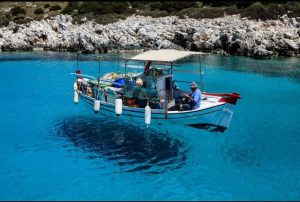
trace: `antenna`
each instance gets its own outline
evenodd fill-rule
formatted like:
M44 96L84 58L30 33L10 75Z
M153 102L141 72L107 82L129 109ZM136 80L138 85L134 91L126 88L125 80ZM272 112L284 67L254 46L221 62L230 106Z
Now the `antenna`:
M78 41L77 54L77 72L79 69L79 55L80 51L81 43L79 39L79 33L78 35Z
M78 62L79 58L79 52L77 50L77 73L79 68L78 66L79 66Z
M200 85L202 92L204 89L204 87L202 75L202 67L201 60L200 56L201 58L200 54L198 57L199 61L200 73Z
M173 32L173 0L171 2L171 32Z
M118 51L118 60L117 73L119 73L120 63L120 50L119 47L117 53Z

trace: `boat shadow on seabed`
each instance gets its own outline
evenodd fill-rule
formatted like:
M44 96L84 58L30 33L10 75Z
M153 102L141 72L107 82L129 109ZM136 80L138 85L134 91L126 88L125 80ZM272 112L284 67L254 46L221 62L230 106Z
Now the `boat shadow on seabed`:
M135 126L120 122L116 119L110 119L106 117L76 116L72 116L59 119L56 123L57 132L60 137L65 137L76 147L77 147L87 155L87 158L95 160L104 159L117 164L122 172L133 172L138 171L150 174L156 174L171 170L177 169L183 166L186 162L189 148L180 138L172 136L172 135L160 132L152 128L145 129Z

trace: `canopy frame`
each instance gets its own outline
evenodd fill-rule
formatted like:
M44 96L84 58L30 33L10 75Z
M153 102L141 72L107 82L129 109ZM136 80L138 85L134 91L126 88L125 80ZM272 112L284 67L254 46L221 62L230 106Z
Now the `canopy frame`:
M127 60L136 61L143 61L160 62L173 63L177 61L178 60L182 59L191 55L204 55L209 53L198 52L190 51L182 51L171 49L162 49L158 50L151 50L137 55Z

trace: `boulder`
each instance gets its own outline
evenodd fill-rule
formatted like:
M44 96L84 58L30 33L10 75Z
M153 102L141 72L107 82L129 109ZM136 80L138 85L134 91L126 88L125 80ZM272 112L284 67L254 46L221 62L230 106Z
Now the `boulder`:
M188 38L187 39L187 34L179 31L176 31L174 36L173 43L174 43L176 44L184 47L186 42Z
M192 35L196 32L196 28L192 27L188 27L186 30L186 33L190 35Z
M263 48L259 47L255 47L253 52L253 56L260 57L270 57L274 54L273 53L272 51L269 51Z
M295 51L299 49L298 45L297 44L297 43L292 40L288 39L283 39L283 41L287 46L289 49Z
M242 40L237 39L235 40L232 42L231 42L227 48L227 50L230 54L235 55L242 55L243 51L244 51L244 47L242 42L240 41Z

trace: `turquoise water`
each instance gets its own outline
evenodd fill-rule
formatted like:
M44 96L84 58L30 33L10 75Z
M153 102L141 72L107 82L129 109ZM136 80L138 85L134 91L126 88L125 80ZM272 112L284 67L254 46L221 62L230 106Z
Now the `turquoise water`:
M258 60L242 57L206 56L202 62L204 69L203 79L205 83L204 88L206 92L238 92L243 96L236 107L230 128L223 133L177 126L173 128L140 128L114 118L101 117L86 108L81 101L78 105L73 105L73 77L69 74L76 70L76 55L68 53L4 53L0 54L0 69L1 73L0 88L2 93L0 101L1 106L0 133L0 200L7 200L144 200L300 200L300 134L299 130L300 116L300 58L283 58L268 60ZM175 77L182 80L198 80L196 59L180 63L180 74ZM79 66L85 73L97 75L97 65L92 56L82 56ZM101 66L101 73L116 69L119 64L106 61Z

